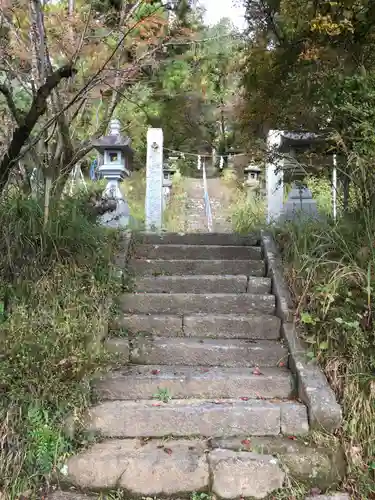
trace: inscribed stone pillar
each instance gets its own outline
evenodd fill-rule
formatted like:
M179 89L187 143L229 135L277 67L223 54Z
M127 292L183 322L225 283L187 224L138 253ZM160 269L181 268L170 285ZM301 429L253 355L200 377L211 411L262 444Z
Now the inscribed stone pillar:
M284 195L283 178L282 161L279 157L280 153L278 151L281 145L281 132L277 130L270 130L267 139L267 152L269 156L266 166L266 187L267 209L267 223L277 222L281 217L283 209L283 193Z
M149 128L147 134L147 155L146 178L146 196L145 203L146 229L149 231L157 231L161 230L162 224L163 202L163 134L162 129Z

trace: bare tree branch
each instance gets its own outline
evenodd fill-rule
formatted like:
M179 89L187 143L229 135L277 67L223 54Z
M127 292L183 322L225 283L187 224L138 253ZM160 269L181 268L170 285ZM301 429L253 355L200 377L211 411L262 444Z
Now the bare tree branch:
M3 190L8 180L11 169L17 159L22 148L28 139L34 127L38 120L47 110L47 100L53 90L59 83L62 79L71 77L77 72L70 63L60 68L47 77L45 82L38 90L34 98L30 108L20 126L15 130L8 149L0 163L0 192Z
M0 84L0 93L2 93L3 94L5 98L10 111L14 118L17 124L20 125L23 119L23 116L22 112L18 109L14 101L11 89L5 84Z

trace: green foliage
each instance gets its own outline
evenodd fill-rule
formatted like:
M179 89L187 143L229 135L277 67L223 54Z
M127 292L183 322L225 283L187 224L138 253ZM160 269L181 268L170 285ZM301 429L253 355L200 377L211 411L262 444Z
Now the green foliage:
M0 260L0 275L7 307L5 320L0 324L0 389L2 396L0 400L0 417L2 424L0 431L0 489L7 499L14 499L28 491L30 496L61 467L66 456L86 442L77 432L67 432L66 418L71 415L78 426L83 411L90 403L89 381L91 376L109 363L109 356L102 351L101 343L110 315L108 296L120 290L120 284L112 271L110 259L117 245L117 235L100 227L89 213L87 199L82 196L73 200L68 198L53 207L48 225L43 227L42 209L36 201L11 198L1 202L1 228L2 248Z

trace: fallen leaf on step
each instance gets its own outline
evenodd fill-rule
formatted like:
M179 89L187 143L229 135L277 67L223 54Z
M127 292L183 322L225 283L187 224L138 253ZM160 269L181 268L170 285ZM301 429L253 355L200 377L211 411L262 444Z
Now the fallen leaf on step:
M169 455L171 455L172 454L172 450L169 448L164 448L164 452L168 454Z
M288 439L292 440L296 440L297 438L294 436L288 436Z
M150 372L154 375L156 375L160 374L160 370L159 369L155 369Z
M284 362L280 362L279 365L279 367L284 367L285 365L285 363Z
M253 375L262 375L262 374L258 367L257 367L253 370L252 374L253 372Z
M250 440L249 439L245 439L241 441L241 444L245 446L250 446L251 444Z
M241 397L240 399L243 401L247 401L250 399L247 397Z
M153 403L152 406L155 407L160 407L161 405L161 403Z
M209 368L201 368L201 372L205 373L209 372Z

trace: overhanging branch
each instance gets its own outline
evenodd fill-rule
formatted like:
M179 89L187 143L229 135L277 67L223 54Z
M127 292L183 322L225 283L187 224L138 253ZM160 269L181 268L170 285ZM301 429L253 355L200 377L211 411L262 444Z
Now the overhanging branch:
M13 136L7 151L2 159L0 163L0 193L3 190L8 180L11 169L19 154L22 148L28 139L39 118L47 111L47 100L51 93L55 89L62 79L72 77L76 72L72 64L68 64L55 71L47 77L45 82L38 90L33 100L28 113L24 116L19 125L14 132Z

